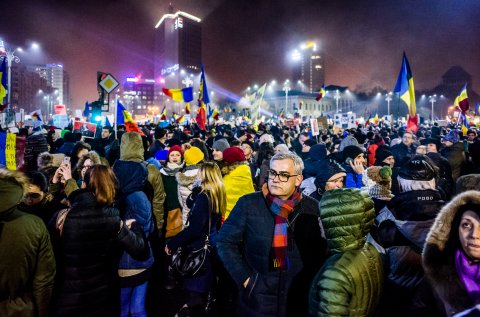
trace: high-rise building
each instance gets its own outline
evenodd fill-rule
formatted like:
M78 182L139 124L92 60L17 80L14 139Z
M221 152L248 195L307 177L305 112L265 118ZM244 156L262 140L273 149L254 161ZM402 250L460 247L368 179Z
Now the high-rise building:
M41 109L44 114L48 112L48 97L46 97L46 93L51 89L48 85L46 79L38 75L38 73L30 71L22 64L14 64L12 67L12 87L11 91L12 95L11 100L11 106L14 111L20 111L20 109L24 109L27 114L35 110Z
M69 98L70 100L69 91L69 87L66 86L69 85L68 75L64 69L62 64L48 64L44 65L34 65L28 66L28 69L35 72L41 76L39 77L45 78L48 86L52 87L53 90L52 101L53 104L65 104L69 107Z
M292 57L294 59L293 80L302 82L304 86L304 91L311 93L318 92L321 87L325 82L324 56L321 53L321 51L315 41L309 41L301 45L299 49L297 49L293 52Z
M127 110L136 115L156 114L154 110L158 110L158 106L154 106L155 100L156 100L154 87L155 81L154 79L145 79L134 77L128 77L123 85L123 95L124 105L127 109Z
M192 73L199 73L202 60L202 38L201 19L185 12L179 11L173 14L173 8L170 6L170 12L162 17L156 25L155 36L154 69L154 73L155 79L159 84L157 88L157 93L161 92L161 87L164 86L170 88L179 88L187 86L191 86L185 78Z

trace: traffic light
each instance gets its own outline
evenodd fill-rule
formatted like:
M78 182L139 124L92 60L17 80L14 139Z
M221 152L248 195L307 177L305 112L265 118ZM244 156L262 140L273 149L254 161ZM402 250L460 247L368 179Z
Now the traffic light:
M91 114L90 121L99 124L102 120L102 102L98 101L95 101L91 103Z

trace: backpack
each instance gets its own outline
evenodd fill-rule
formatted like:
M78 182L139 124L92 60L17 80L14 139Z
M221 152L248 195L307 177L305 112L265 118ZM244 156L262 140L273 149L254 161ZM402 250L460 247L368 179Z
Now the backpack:
M143 229L148 238L153 231L154 227L152 203L153 195L153 187L148 181L148 172L147 168L148 164L145 162L140 163L131 161L117 160L112 168L118 180L119 193L117 201L117 206L120 211L122 219L135 219Z

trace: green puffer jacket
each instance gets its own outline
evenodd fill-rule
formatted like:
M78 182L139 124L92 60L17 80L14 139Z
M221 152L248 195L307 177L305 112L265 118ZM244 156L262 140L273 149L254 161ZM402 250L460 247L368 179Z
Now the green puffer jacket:
M321 219L326 235L330 256L315 277L309 294L309 316L372 316L380 297L383 284L383 271L381 257L377 250L365 240L373 224L375 215L374 204L369 196L353 188L344 188L325 192L320 203Z

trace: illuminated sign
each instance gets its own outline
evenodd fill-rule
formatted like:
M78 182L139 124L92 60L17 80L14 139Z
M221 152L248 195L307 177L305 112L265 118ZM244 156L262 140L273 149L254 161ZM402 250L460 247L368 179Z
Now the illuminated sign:
M181 17L179 17L175 20L174 27L175 30L179 28L183 28L183 18Z
M179 64L176 64L172 66L167 68L162 68L161 73L162 76L167 74L167 75L178 70L179 68Z

